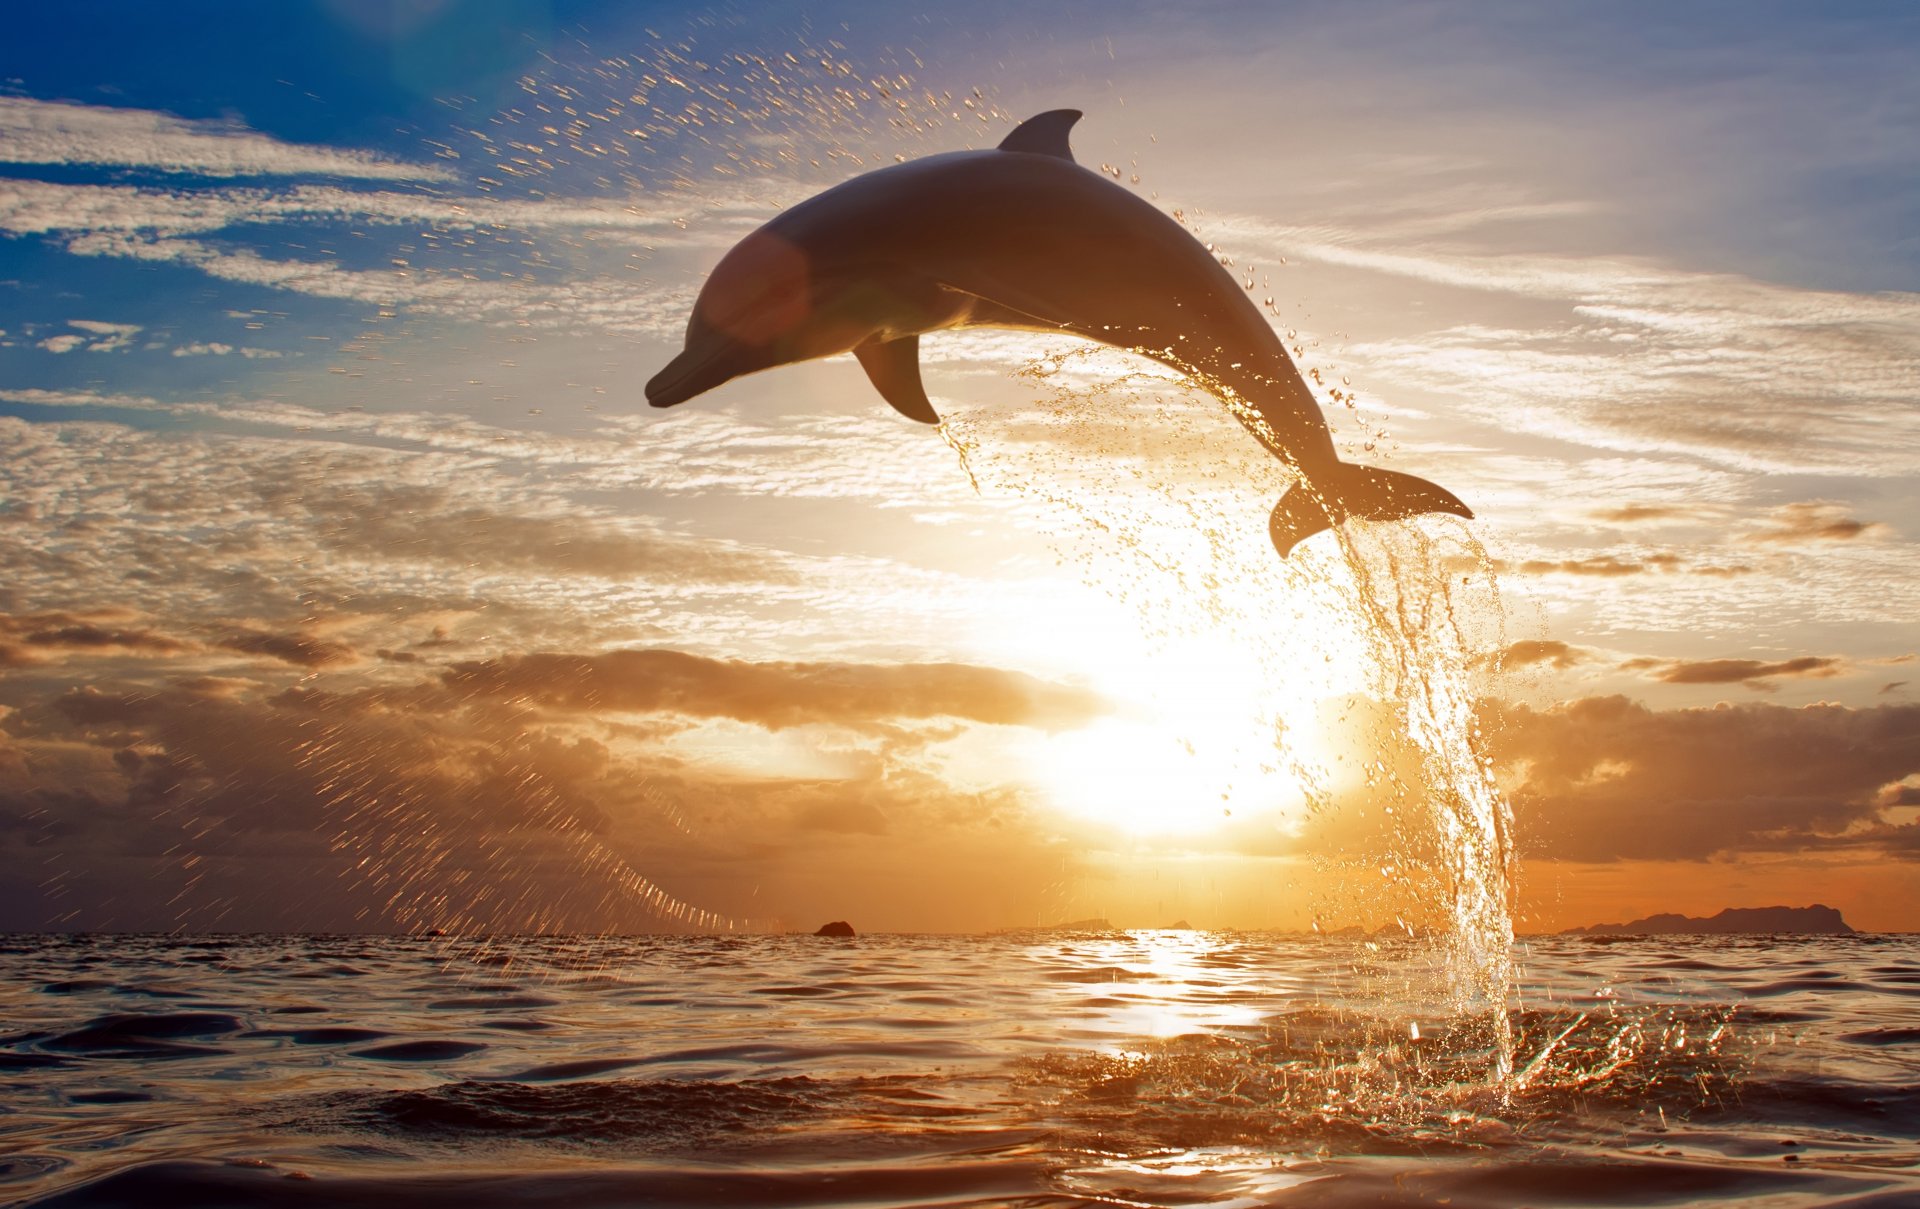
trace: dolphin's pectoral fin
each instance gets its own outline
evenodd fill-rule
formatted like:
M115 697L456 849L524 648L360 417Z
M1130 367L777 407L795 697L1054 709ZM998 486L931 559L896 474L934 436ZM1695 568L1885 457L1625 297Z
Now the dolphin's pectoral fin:
M1069 131L1082 115L1081 110L1061 109L1045 112L1028 119L1015 128L998 146L999 150L1050 155L1073 162L1068 138Z
M920 375L917 334L890 339L873 337L855 347L853 351L882 397L899 412L911 419L930 424L938 424L940 419L926 395Z
M1472 520L1473 512L1451 492L1422 478L1401 472L1340 463L1331 476L1325 476L1310 490L1304 483L1289 490L1275 506L1269 520L1270 536L1281 557L1286 557L1299 542L1352 516L1372 520L1394 520L1429 513L1446 513Z

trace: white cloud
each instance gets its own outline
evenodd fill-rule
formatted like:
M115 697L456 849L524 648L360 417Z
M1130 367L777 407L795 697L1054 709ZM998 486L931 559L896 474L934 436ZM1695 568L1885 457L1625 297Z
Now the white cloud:
M170 354L175 357L186 357L210 355L225 356L235 351L231 345L215 341L213 342L194 342L186 345L173 347ZM245 352L253 352L258 350L241 350Z
M0 182L0 228L14 234L47 234L98 231L143 232L162 237L208 233L242 223L353 222L392 225L424 224L449 231L507 228L549 231L624 233L645 237L650 245L726 245L801 193L798 185L716 195L650 197L631 201L565 199L543 202L308 185L279 189L252 187L174 189L16 180Z
M0 401L31 406L64 407L104 407L163 412L175 409L149 397L125 395L105 395L84 391L61 391L36 388L0 388Z
M172 173L221 177L319 175L374 180L448 180L452 175L442 167L406 163L363 151L289 144L229 122L191 122L163 113L0 96L0 162L26 164L126 166Z
M1355 370L1377 392L1431 402L1434 413L1461 415L1502 429L1614 452L1679 455L1747 472L1902 476L1920 456L1920 295L1800 289L1732 274L1691 271L1644 258L1529 253L1500 246L1404 238L1403 224L1366 229L1287 226L1252 217L1215 215L1208 228L1249 260L1314 262L1363 274L1330 287L1366 306L1391 290L1393 318L1368 320L1380 332L1347 346ZM1424 287L1425 311L1398 301ZM1431 327L1435 311L1452 321Z
M140 325L114 323L103 321L74 319L69 321L69 326L98 336L111 337L132 336L143 329Z
M139 325L123 324L91 320L69 320L67 325L85 334L66 333L40 340L36 346L56 354L63 354L83 349L94 352L120 352L130 347L134 336L144 329Z
M543 232L567 242L583 238L673 246L726 247L770 212L746 210L747 197L660 198L641 203L580 201L537 203L308 187L279 191L260 189L175 190L17 181L0 183L0 233L56 237L71 254L183 265L218 279L318 297L415 308L425 312L481 321L526 321L544 326L590 325L616 332L666 337L679 333L698 281L690 275L664 287L626 274L531 279L503 275L456 248L444 256L430 251L387 268L346 268L334 260L278 258L251 246L197 239L241 225L318 223L428 227L439 233Z

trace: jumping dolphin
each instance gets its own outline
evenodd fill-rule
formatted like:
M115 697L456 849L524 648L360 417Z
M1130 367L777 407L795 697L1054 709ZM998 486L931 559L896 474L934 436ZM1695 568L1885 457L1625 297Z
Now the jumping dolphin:
M1283 558L1302 540L1348 518L1397 519L1436 511L1472 518L1467 506L1445 489L1413 475L1340 462L1318 403L1276 335L1239 283L1185 228L1137 195L1074 162L1067 139L1079 111L1054 109L1021 123L995 149L935 155L855 177L779 214L722 257L693 305L684 351L646 384L652 406L671 407L745 374L852 350L885 400L912 420L939 422L919 376L918 336L925 332L977 326L1062 332L1136 351L1197 378L1225 400L1247 428L1302 477L1272 509L1269 534Z

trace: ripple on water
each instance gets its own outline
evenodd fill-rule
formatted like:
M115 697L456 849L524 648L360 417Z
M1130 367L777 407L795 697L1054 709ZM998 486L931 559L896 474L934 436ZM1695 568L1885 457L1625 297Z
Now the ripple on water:
M125 1090L108 1089L98 1091L73 1093L67 1099L76 1104L109 1105L150 1102L156 1099L151 1093Z
M485 1043L448 1040L417 1040L360 1050L350 1051L352 1056L387 1062L425 1062L455 1060L488 1048Z
M42 1048L97 1056L172 1057L221 1055L230 1052L222 1048L181 1044L179 1038L195 1039L224 1036L240 1032L246 1026L238 1017L223 1013L185 1012L154 1014L121 1013L98 1017L81 1027L40 1042Z
M285 1036L296 1045L307 1046L326 1046L357 1043L376 1040L392 1035L385 1030L338 1026L291 1030L280 1032L256 1034Z
M501 1081L526 1083L559 1081L591 1077L644 1064L648 1059L637 1057L619 1057L615 1058L589 1059L541 1065L500 1077Z
M831 1093L806 1076L736 1082L660 1080L574 1083L539 1088L515 1082L458 1081L422 1091L336 1094L321 1101L322 1107L347 1124L380 1134L450 1139L544 1141L581 1145L596 1143L683 1141L792 1120L819 1107Z
M1896 1027L1862 1030L1838 1035L1836 1039L1850 1044L1869 1046L1899 1046L1920 1044L1920 1027Z
M557 1006L559 1001L541 995L470 996L441 999L427 1003L427 1008L433 1010L454 1010L489 1009L504 1010L538 1008Z
M5 1195L42 1207L169 1204L470 1206L505 1201L576 1209L633 1204L1046 1206L1455 1202L1491 1206L1765 1201L1783 1208L1918 1203L1920 1040L1903 976L1920 973L1920 941L1731 946L1720 941L1532 942L1515 1030L1516 1084L1505 1093L1489 1083L1489 1030L1409 991L1416 955L1338 942L1198 934L1176 947L1121 934L1100 938L867 938L855 964L823 966L817 947L770 937L490 941L515 976L482 971L446 945L415 940L258 938L232 944L230 967L186 970L169 938L39 943L0 964L0 1069ZM366 971L315 1000L293 974L345 964ZM79 979L106 954L115 982L80 992L43 994L42 986ZM274 1156L274 1168L169 1161L184 1152ZM503 999L551 1000L550 1018L494 1014ZM163 986L195 993L191 1008L132 992ZM756 996L769 987L820 987L828 996ZM1742 981L1800 992L1748 1000ZM484 999L456 1019L426 1004ZM200 1056L172 1063L169 1046Z

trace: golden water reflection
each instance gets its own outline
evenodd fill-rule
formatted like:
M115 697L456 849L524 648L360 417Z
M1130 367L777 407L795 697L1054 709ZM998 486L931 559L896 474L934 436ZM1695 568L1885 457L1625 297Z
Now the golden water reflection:
M1105 1054L1131 1053L1142 1040L1251 1028L1297 1001L1303 987L1296 979L1273 979L1271 970L1246 960L1239 943L1221 934L1190 930L1138 930L1108 935L1081 935L1034 945L1028 958L1047 967L1065 1036Z

